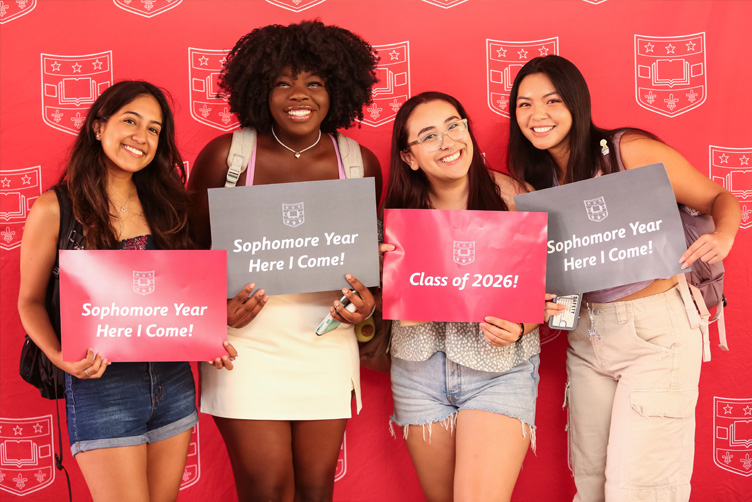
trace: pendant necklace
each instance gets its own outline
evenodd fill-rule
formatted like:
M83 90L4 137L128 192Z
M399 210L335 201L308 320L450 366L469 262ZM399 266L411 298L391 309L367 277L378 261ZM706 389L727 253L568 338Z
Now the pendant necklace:
M126 207L131 198L133 190L131 189L127 198L122 204L119 208L120 212L124 212L126 211ZM113 204L116 208L117 206L118 205L113 203Z
M297 151L284 144L277 136L272 126L271 130L274 137L277 142L286 149L293 153L296 158L300 158L301 154L306 151L314 147L319 143L321 136L321 130L319 130L318 137L316 141L311 145L299 151Z

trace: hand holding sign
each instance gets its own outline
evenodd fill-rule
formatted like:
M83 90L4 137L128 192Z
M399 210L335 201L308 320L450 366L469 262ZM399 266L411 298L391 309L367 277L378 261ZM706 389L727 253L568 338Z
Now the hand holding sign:
M260 289L252 295L251 294L255 288L255 283L251 283L246 286L234 297L227 302L227 325L236 328L242 328L249 324L258 314L269 299L264 290Z

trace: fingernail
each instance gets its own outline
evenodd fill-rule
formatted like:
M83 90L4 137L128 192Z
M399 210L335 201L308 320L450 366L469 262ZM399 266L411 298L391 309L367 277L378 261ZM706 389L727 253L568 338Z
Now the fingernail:
M259 292L260 295L264 295L265 293L266 292L262 289L260 289Z
M349 280L350 280L354 277L350 274L346 274L346 278Z
M228 341L224 341L223 344L223 346L227 347L229 344L229 342Z

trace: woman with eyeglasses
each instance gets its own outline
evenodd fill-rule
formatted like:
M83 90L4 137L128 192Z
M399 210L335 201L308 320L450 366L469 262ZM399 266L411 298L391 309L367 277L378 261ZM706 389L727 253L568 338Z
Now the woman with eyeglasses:
M529 445L535 446L535 406L537 394L540 344L537 326L499 319L490 312L483 323L393 321L391 349L391 375L394 404L393 422L401 428L427 502L459 500L486 501L509 501ZM528 190L509 176L488 169L485 165L464 108L454 97L438 92L426 92L410 98L400 109L394 123L391 151L390 176L384 208L514 211L513 197ZM394 251L394 245L381 244L381 252Z

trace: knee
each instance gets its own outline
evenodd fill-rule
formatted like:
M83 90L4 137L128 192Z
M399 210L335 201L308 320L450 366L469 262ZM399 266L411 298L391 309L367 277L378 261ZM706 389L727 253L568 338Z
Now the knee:
M249 480L241 482L236 481L236 489L239 502L292 502L293 498L292 490L286 485L279 483L268 483L270 482L259 483Z
M295 495L295 502L332 502L333 498L333 487L313 486L307 485L309 486L296 486Z

